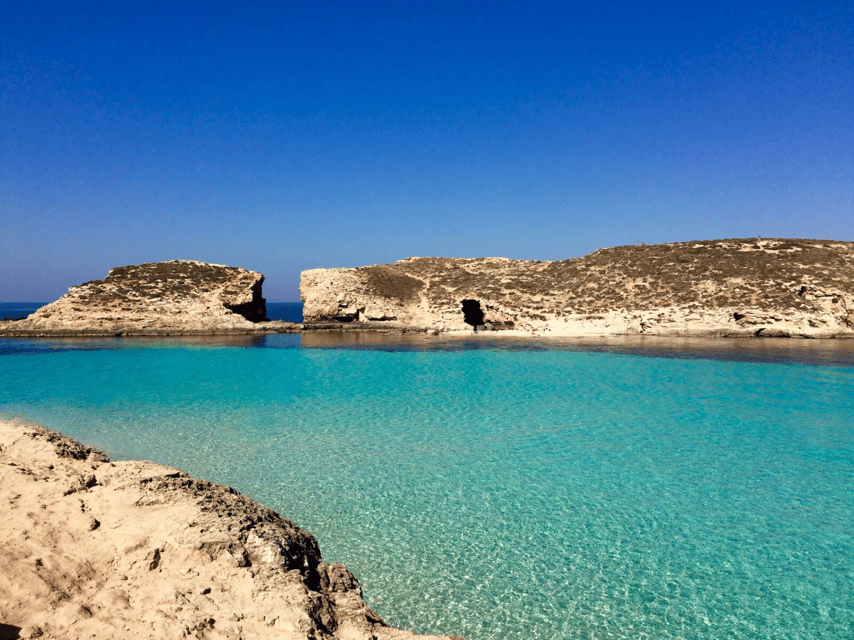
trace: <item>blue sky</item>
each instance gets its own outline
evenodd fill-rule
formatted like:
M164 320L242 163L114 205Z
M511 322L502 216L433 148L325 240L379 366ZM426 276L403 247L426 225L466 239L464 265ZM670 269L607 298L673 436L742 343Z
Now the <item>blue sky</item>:
M0 9L0 301L53 300L81 281L104 278L110 267L182 257L245 267L264 273L268 301L296 301L301 269L383 263L417 255L555 260L582 256L600 247L732 237L800 237L854 240L854 4L847 2L390 2L59 2L5 2Z

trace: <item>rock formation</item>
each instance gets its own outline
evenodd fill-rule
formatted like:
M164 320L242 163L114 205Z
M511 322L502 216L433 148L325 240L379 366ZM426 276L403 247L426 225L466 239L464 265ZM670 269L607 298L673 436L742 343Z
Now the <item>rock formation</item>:
M69 333L116 334L120 333L138 335L173 333L252 332L263 328L258 323L266 319L266 307L262 292L263 275L246 269L186 260L173 260L111 269L106 279L88 282L71 288L65 296L19 321L0 323L0 334L42 334L52 335Z
M0 422L0 541L0 638L80 639L85 638L233 638L324 640L398 640L432 638L390 628L365 604L358 581L343 565L323 563L315 538L286 519L228 487L197 480L176 469L140 461L111 461L102 453L38 426Z
M600 249L582 258L551 262L513 260L502 258L463 259L409 258L393 264L346 269L316 269L303 272L300 286L307 328L338 323L342 326L415 328L438 330L472 330L463 311L463 300L479 303L486 329L508 329L547 335L637 335L854 337L854 243L816 240L766 239L733 239Z

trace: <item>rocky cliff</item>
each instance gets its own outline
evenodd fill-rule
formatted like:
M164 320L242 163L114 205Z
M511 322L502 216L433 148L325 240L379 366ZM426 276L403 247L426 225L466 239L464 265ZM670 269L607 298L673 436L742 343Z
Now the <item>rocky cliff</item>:
M474 327L551 335L599 335L644 334L653 335L854 337L854 242L780 239L733 239L600 249L582 258L550 262L509 260L502 258L462 259L436 258L409 258L393 264L346 269L316 269L303 272L300 285L307 327L339 322L342 326L417 328L437 330L470 330Z
M316 539L286 519L228 487L193 478L176 469L139 461L111 461L102 453L38 426L0 422L0 608L0 638L76 639L81 638L148 638L336 640L439 640L439 636L421 636L390 628L365 604L358 581L343 565L323 563Z
M136 335L174 333L202 333L258 330L258 323L266 319L266 307L262 292L263 275L245 269L188 260L187 259L112 268L106 278L71 287L65 296L19 321L0 323L0 333L100 333L107 334L126 333Z

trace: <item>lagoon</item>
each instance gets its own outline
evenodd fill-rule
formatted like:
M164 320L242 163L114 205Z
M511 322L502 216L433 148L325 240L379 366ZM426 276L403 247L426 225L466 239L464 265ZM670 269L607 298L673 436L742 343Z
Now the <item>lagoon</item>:
M323 335L282 335L232 339L1 341L0 418L22 417L47 425L119 457L151 459L236 488L279 511L318 537L325 561L342 562L361 579L367 600L390 624L423 632L462 634L471 640L539 638L846 638L854 627L854 344L844 342L627 339L536 342L475 338L443 340Z

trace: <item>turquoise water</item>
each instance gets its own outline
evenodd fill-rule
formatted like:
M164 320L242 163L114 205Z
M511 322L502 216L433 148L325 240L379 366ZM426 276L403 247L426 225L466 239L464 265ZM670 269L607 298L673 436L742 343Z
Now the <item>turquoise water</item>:
M425 632L459 633L471 639L852 638L854 630L854 376L850 354L835 355L825 346L803 362L842 362L846 367L785 363L787 351L744 351L758 362L729 361L734 346L651 349L637 343L525 348L453 342L437 348L373 343L308 349L310 338L279 336L242 343L98 341L4 342L0 352L0 417L26 417L103 448L114 457L150 458L239 489L278 510L317 536L325 560L344 562L361 580L369 603L392 624ZM332 338L315 338L329 347Z

